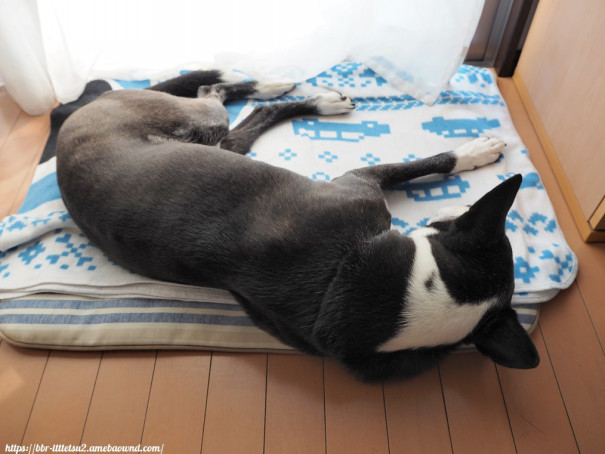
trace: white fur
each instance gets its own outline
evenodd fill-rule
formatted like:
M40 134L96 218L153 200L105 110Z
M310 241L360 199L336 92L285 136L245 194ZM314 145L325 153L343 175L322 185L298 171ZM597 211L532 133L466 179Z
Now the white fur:
M220 77L223 83L239 83L252 80L252 78L247 74L237 70L230 70L232 71L222 72Z
M435 222L442 221L451 220L455 219L459 217L470 209L470 206L456 205L443 207L438 209L437 213L434 217L429 220L428 224Z
M149 134L145 137L148 142L157 144L171 142L180 142L183 141L175 138L176 137L167 136L163 136L151 134Z
M449 293L441 277L427 237L435 233L435 229L428 227L414 231L409 237L413 239L416 248L403 317L406 323L392 338L379 347L377 351L386 352L424 347L431 347L455 343L467 336L495 301L491 300L469 304L458 304ZM433 275L433 284L430 290L424 283Z
M329 92L329 93L317 95L313 99L317 106L320 115L333 115L346 113L352 111L355 107L350 97L344 96L337 92Z
M456 164L452 172L453 173L474 169L496 161L499 157L503 148L505 147L505 143L496 138L481 137L472 141L465 143L454 151L457 159Z
M258 99L262 100L275 98L283 95L289 92L295 88L296 84L292 83L268 83L258 82L256 86L256 93L250 96L251 98Z

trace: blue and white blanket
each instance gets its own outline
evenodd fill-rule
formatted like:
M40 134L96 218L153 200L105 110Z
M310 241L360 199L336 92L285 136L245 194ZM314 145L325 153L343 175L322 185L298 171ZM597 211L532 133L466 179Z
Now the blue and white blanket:
M340 64L297 86L295 90L279 100L263 102L251 101L231 103L227 108L234 126L257 105L287 100L302 99L329 89L340 91L354 98L357 110L346 116L298 118L284 122L262 135L253 145L248 157L284 167L318 181L328 181L353 168L384 163L411 161L454 148L481 135L493 135L507 143L503 157L496 163L477 170L450 176L432 176L404 184L386 194L394 228L406 234L423 225L443 206L471 204L489 190L514 173L523 173L523 183L507 219L506 230L513 248L515 271L514 303L533 303L546 301L571 284L577 272L577 260L564 238L545 190L513 125L492 73L486 69L462 66L435 104L429 107L389 86L378 74L358 63L349 62ZM152 298L186 301L209 301L234 302L228 292L155 281L126 271L107 258L76 227L61 200L56 180L55 161L51 159L38 167L25 202L17 214L0 221L0 298L5 299L50 292L101 298ZM121 82L126 88L148 86L151 81Z

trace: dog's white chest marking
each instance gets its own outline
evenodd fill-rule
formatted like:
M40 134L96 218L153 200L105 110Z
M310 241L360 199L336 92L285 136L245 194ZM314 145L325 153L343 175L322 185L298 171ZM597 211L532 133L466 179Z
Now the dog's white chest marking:
M442 279L427 236L436 232L430 228L423 228L413 232L410 236L414 241L416 249L403 316L405 323L393 337L379 347L378 351L387 352L424 347L431 347L455 343L461 340L470 333L493 303L493 300L468 304L458 304L449 293Z

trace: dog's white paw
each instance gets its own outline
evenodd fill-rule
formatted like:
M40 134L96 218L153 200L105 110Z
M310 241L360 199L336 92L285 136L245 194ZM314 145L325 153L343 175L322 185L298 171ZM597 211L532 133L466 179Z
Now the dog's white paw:
M264 100L279 97L291 91L296 87L296 83L269 83L257 82L256 88L256 92L249 97L256 99Z
M333 115L347 113L355 109L355 105L350 97L341 94L337 92L331 92L318 95L311 99L317 107L319 115Z
M464 144L458 148L453 152L456 157L456 163L452 173L470 170L495 162L500 156L502 150L505 146L504 142L496 138L481 137Z

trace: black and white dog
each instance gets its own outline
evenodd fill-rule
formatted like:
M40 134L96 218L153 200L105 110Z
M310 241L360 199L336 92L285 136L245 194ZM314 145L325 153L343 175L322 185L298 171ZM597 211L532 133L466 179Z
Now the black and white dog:
M331 92L305 100L258 107L231 132L224 101L245 97L266 99L284 94L294 88L293 84L226 83L220 72L200 70L143 90L110 91L71 115L60 130L57 147L57 168L60 189L67 208L83 232L111 258L130 270L157 279L193 285L222 288L231 291L258 326L300 351L334 357L364 381L413 376L431 366L462 343L471 343L502 366L531 369L539 364L538 353L510 307L514 283L511 247L504 233L505 218L522 181L519 174L504 182L469 207L439 219L405 237L395 231L381 190L430 173L457 173L496 161L505 144L496 139L479 138L454 150L414 162L371 166L351 171L330 182L316 182L289 171L243 157L254 140L268 128L283 119L300 115L329 115L346 113L355 108L350 98Z

